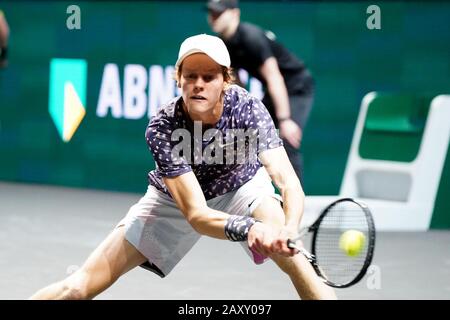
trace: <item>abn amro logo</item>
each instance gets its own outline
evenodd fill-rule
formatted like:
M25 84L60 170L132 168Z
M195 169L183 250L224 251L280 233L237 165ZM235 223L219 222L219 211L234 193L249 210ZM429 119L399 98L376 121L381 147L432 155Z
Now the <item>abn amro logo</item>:
M56 58L51 60L50 65L49 102L49 112L61 138L65 142L69 142L73 136L85 115L86 92L87 82L87 61L80 59L58 59Z

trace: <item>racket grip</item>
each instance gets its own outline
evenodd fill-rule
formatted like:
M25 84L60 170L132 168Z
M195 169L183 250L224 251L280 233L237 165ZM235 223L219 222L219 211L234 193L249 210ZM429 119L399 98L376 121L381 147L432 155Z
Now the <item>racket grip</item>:
M295 242L290 239L289 240L288 238L287 243L288 248L293 249L297 248L296 247Z

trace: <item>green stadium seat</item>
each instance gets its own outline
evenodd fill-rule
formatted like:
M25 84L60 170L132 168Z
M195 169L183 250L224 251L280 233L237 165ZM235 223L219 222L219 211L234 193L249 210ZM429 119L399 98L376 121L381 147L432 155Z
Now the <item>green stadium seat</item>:
M434 96L414 94L400 94L372 92L365 96L362 102L340 191L339 196L307 196L305 210L306 223L313 221L318 211L336 198L345 197L355 198L366 203L373 213L376 225L378 230L425 230L429 229L433 214L439 187L444 185L441 180L445 163L450 161L448 155L448 148L450 137L450 95Z

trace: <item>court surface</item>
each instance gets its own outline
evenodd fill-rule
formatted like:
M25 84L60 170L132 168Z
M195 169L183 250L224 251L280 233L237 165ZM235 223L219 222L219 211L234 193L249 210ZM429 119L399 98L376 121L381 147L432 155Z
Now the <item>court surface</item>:
M141 194L118 193L48 186L8 183L0 182L0 299L25 299L41 287L62 279L80 265L125 214L130 206L140 198ZM259 266L253 264L238 244L226 241L203 237L166 279L162 279L148 271L138 268L125 275L107 291L97 297L97 299L252 299L277 300L282 299L297 299L296 293L288 278L271 261ZM339 299L450 299L450 231L439 231L396 233L378 233L374 259L375 268L356 285L347 289L337 289Z

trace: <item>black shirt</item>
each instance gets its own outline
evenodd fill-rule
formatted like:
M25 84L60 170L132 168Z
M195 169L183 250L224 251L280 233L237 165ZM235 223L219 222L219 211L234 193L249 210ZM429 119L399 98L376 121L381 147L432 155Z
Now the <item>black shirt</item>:
M309 93L312 91L313 81L309 72L302 61L295 56L276 40L275 36L272 32L263 30L257 26L249 23L241 22L234 35L229 39L223 39L229 51L231 59L231 66L236 70L240 68L244 69L252 76L261 81L265 88L267 87L266 81L264 80L259 71L260 66L270 57L275 57L284 80L289 94L294 94Z

